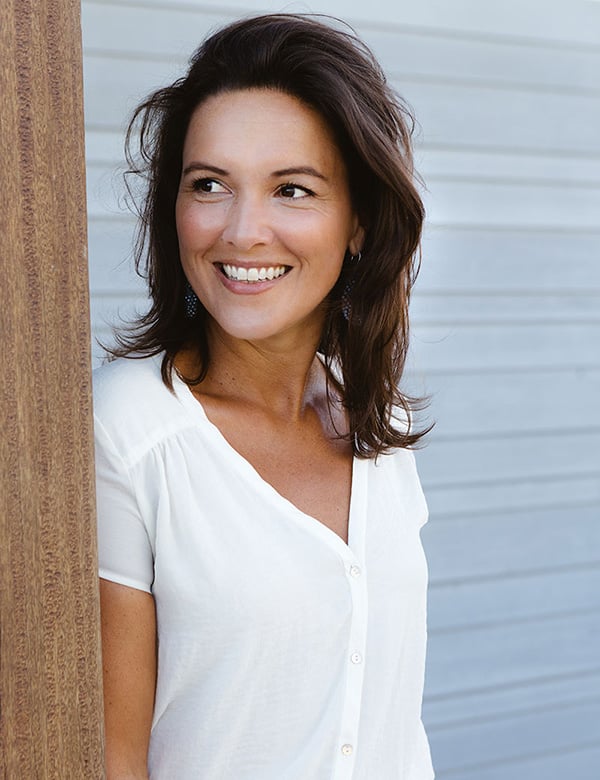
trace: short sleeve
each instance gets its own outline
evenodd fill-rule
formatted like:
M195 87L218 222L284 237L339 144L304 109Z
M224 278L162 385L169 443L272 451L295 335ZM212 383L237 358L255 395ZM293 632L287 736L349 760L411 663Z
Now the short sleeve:
M94 427L95 443L98 541L99 573L101 578L148 592L152 592L154 569L152 546L138 504L130 472L100 421L96 417Z

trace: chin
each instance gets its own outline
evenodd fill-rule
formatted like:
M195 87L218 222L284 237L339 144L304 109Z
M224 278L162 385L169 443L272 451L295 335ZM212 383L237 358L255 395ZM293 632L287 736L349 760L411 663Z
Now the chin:
M271 317L267 320L263 319L258 320L250 316L242 316L233 318L223 318L215 321L218 329L229 337L235 339L250 341L259 341L275 337L285 328L278 328Z
M312 318L300 317L296 320L290 320L289 315L284 318L276 317L272 314L268 316L254 317L246 313L238 317L222 318L216 321L217 327L230 338L247 341L257 342L274 341L279 339L312 340L315 333L320 333L322 326L322 319L320 315L314 322Z

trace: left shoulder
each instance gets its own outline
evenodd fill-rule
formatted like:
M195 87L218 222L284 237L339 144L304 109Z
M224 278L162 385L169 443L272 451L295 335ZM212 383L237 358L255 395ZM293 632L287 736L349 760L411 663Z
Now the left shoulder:
M419 525L423 525L426 521L428 515L426 502L418 473L416 461L413 450L402 448L397 448L372 460L373 486L381 496L385 496L390 502L397 501L414 516L420 518Z
M405 448L397 448L380 455L374 461L375 469L382 469L391 474L419 480L417 469L415 456L413 450Z

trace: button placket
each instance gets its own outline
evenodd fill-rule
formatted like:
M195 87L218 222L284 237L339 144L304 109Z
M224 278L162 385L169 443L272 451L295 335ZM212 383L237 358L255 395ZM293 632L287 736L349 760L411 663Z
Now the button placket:
M368 506L368 484L371 461L365 460L354 460L353 491L351 499L349 537L348 546L342 558L347 586L351 602L351 619L346 651L345 692L338 736L338 751L332 780L352 780L357 753L360 749L359 736L359 727L364 676L368 617L368 606L367 573L365 565L366 537Z
M350 596L352 600L352 615L347 650L346 688L339 741L339 757L334 775L334 780L349 780L352 776L358 743L360 714L364 675L364 663L366 644L368 611L366 574L363 566L351 557L344 562Z

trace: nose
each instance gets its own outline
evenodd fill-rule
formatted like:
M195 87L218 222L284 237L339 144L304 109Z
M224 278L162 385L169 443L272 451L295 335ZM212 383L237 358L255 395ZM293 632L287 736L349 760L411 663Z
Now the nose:
M272 229L269 223L269 211L268 207L259 196L249 194L236 196L228 210L225 226L221 238L227 243L241 250L248 250L255 246L267 244L272 241L273 235Z

